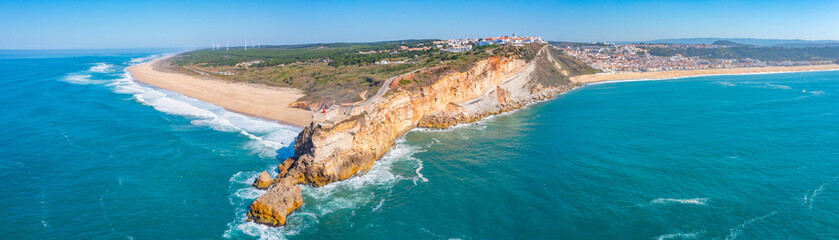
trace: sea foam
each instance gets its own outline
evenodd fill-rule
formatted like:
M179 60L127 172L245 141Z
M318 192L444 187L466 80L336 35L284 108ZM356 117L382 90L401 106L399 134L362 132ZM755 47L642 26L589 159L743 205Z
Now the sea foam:
M706 205L710 199L706 198L695 198L685 199L665 198L658 198L651 201L649 202L656 204L687 204L702 205Z
M104 73L111 72L114 65L105 63L95 63L95 65L90 68L89 71L91 72Z
M318 215L324 215L341 209L354 208L369 203L375 196L374 190L388 190L394 186L397 181L404 180L415 180L419 176L407 176L403 175L405 171L399 171L399 169L394 169L394 163L405 161L419 162L419 160L413 157L413 154L423 151L417 147L404 143L404 138L401 138L394 147L379 160L375 162L373 167L366 173L346 180L332 183L317 188L309 187L303 187L304 198L310 198L316 202L313 206L314 213Z
M239 133L251 139L243 146L263 157L276 157L278 149L283 149L291 145L301 129L296 127L284 125L278 123L227 111L221 107L185 96L178 93L154 87L137 82L128 71L124 70L121 74L100 74L110 72L116 67L110 63L94 63L89 70L65 75L61 80L72 84L87 85L93 84L110 86L113 92L132 95L133 100L152 107L158 111L173 115L181 116L190 119L190 123L197 126L205 126L218 131ZM124 64L131 65L151 60L168 54L135 58Z
M229 238L240 238L245 235L262 239L284 239L318 223L318 218L342 210L354 210L364 207L369 207L371 212L380 211L389 195L383 196L376 193L387 192L400 181L408 180L416 182L423 178L419 172L421 161L413 157L414 154L425 150L405 143L405 138L401 138L396 141L393 148L379 160L375 162L373 166L367 173L342 181L334 182L321 187L314 187L302 186L304 205L288 217L286 226L275 228L244 221L249 204L266 191L256 189L250 186L259 173L258 171L246 172L241 172L231 177L230 182L233 193L229 196L230 202L237 208L235 221L228 224L229 228L222 237ZM394 165L409 163L409 169L403 169ZM275 166L268 166L267 168L271 173Z
M750 227L754 224L759 222L778 213L777 211L773 211L765 215L746 220L741 224L735 227L730 229L730 234L724 239L728 240L732 240L735 239L745 230Z
M190 123L197 126L205 126L218 131L239 133L251 139L244 146L264 157L275 157L277 150L292 143L300 129L296 127L284 125L277 123L228 111L221 107L182 95L178 93L153 87L138 82L126 71L119 79L112 81L109 85L118 93L131 94L136 101L152 107L158 111L173 115L181 116L190 119Z
M163 56L171 55L173 54L156 54L154 55L147 56L145 57L133 58L128 62L131 63L140 63L152 60Z
M63 77L62 81L73 84L83 85L98 84L105 84L109 82L105 80L96 80L91 78L93 77L89 74L73 73L72 74L68 74Z
M680 232L664 234L653 238L654 239L658 240L673 239L696 239L702 237L705 233L705 231L695 231L697 232L684 233Z

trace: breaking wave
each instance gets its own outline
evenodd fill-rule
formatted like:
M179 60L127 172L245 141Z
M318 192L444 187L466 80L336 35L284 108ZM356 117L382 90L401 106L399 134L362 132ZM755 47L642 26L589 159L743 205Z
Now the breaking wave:
M104 73L111 72L114 65L109 64L105 63L95 63L95 65L90 68L89 71L94 72L100 73Z
M813 202L816 196L818 196L823 190L825 186L825 184L821 184L818 189L813 190L811 194L808 195L804 195L804 197L802 205L807 205L809 209L812 209L813 205Z
M760 87L762 87L772 89L792 89L792 87L785 85L773 84L769 83L765 83L765 84Z
M106 80L94 80L91 75L87 74L73 73L74 74L69 74L65 75L62 79L62 81L73 84L83 85L98 84L105 84L109 82Z
M754 224L759 222L778 213L777 211L773 211L765 215L746 220L741 224L735 227L730 229L730 234L724 239L729 240L736 239L742 232Z
M809 93L815 95L820 95L824 93L824 92L820 90L814 91L810 91L802 90L802 92Z
M654 239L658 240L673 239L696 239L701 237L706 233L703 231L695 231L697 232L684 233L680 232L664 234L653 238Z
M153 87L138 82L125 70L120 74L110 74L102 75L97 73L106 73L112 71L115 66L107 63L94 63L87 73L82 72L65 75L61 80L69 83L84 85L93 84L109 86L114 92L122 94L130 94L135 101L152 107L158 111L173 115L181 116L189 119L191 124L198 126L205 126L218 131L239 133L252 139L245 144L245 148L249 149L263 157L275 157L278 150L291 145L300 129L296 127L284 125L277 123L228 111L221 107L194 99L178 93ZM163 54L137 58L133 59L123 67L151 60L165 55ZM103 76L103 79L95 79L99 76Z
M812 210L813 208L813 203L815 199L824 189L826 187L830 185L830 183L835 181L839 178L834 177L832 180L821 184L819 187L813 190L809 193L804 195L803 197L803 201L802 205L804 205L808 206L808 209Z
M125 72L120 79L115 80L109 84L118 93L131 94L136 101L152 107L158 111L191 119L190 123L197 126L205 126L218 131L239 133L251 139L244 147L257 153L262 157L275 157L278 149L290 145L301 129L228 111L221 107L188 97L175 92L156 88L136 82L131 75Z
M262 239L284 239L318 223L320 217L342 210L354 210L364 207L369 207L371 212L380 211L386 199L385 194L377 194L387 192L400 181L416 181L422 177L415 175L415 167L422 163L411 155L424 151L418 147L406 144L405 139L401 137L396 143L392 149L379 160L375 162L373 166L367 173L342 181L331 183L321 187L302 186L303 199L304 203L302 207L287 217L287 226L279 227L270 227L245 221L248 205L266 191L256 189L250 186L258 175L258 171L236 173L230 180L232 193L229 200L237 208L235 220L228 224L229 228L222 237L236 239L245 235ZM267 168L273 169L274 165Z
M663 198L658 198L651 201L650 202L654 204L687 204L702 205L706 205L710 199L706 198L697 198L685 199Z
M163 56L169 55L171 54L156 54L154 55L147 56L145 57L133 58L128 62L131 63L140 63L152 60Z

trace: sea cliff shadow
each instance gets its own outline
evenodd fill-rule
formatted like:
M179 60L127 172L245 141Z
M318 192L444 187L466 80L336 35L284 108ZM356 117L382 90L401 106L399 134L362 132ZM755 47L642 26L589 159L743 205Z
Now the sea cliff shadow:
M291 141L288 145L280 148L276 151L277 155L276 154L276 159L282 162L283 161L288 158L293 156L294 154L294 147L296 140L296 139Z

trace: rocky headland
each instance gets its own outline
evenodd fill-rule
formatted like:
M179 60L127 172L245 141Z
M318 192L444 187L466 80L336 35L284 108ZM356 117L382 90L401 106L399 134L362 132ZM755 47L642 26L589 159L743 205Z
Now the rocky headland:
M570 77L594 71L583 63L558 51L549 45L532 45L520 47L524 54L493 56L477 62L465 71L446 72L430 84L414 88L393 88L399 81L390 81L391 90L384 87L386 92L353 107L334 107L329 109L327 114L316 114L313 122L298 135L294 147L294 156L284 160L278 167L278 177L273 179L264 171L254 183L255 187L269 190L253 202L247 215L248 220L272 226L280 226L285 224L287 216L302 205L301 184L317 187L365 173L372 167L375 161L388 151L396 139L415 127L443 129L458 124L474 122L488 116L520 108L530 103L554 97L579 85L571 81ZM424 74L424 69L398 78L410 78L414 75Z

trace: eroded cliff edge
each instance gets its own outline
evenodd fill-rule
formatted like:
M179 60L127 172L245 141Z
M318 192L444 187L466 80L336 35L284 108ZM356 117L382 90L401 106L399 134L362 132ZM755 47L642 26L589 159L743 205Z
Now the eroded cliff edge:
M273 179L267 192L254 201L247 216L250 221L273 226L284 225L288 215L302 205L300 183L317 187L364 173L390 148L396 139L415 127L446 128L456 124L474 122L487 116L516 109L535 101L551 98L576 86L569 78L573 76L591 72L591 68L573 58L563 54L548 45L529 45L519 47L523 54L496 55L476 63L466 71L446 73L430 84L421 87L391 89L381 97L364 105L344 110L344 115L328 116L318 119L299 134L294 147L295 156L285 160L279 165L277 178ZM406 79L425 74L423 70L400 77ZM263 177L259 185L266 185ZM340 109L329 109L340 113Z

